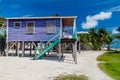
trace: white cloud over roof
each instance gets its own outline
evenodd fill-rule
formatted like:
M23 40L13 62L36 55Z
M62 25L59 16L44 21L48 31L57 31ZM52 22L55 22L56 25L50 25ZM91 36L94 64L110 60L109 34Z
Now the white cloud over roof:
M111 18L112 14L112 12L99 12L101 13L91 16L90 15L86 17L86 22L84 22L81 24L83 29L88 29L96 27L98 25L98 21L101 20L103 20Z
M109 10L107 11L115 12L119 12L120 10L120 5L113 7Z
M88 31L79 31L81 32L77 32L77 34L89 34Z
M112 34L118 34L120 32L115 29L113 29L112 32Z

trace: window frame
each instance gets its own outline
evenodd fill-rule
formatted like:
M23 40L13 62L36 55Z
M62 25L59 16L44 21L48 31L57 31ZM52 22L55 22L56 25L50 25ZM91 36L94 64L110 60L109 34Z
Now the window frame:
M35 32L35 21L26 21L26 32L28 34L34 34ZM27 30L28 30L28 23L30 23L33 22L33 33L29 33Z
M49 34L55 34L56 32L56 20L48 20L46 23L46 33ZM54 31L53 32L49 32L48 29L49 27L48 26L50 22L54 23Z
M14 28L18 29L21 28L21 23L22 22L14 22L14 27ZM19 23L20 25L19 27L15 25L17 23Z

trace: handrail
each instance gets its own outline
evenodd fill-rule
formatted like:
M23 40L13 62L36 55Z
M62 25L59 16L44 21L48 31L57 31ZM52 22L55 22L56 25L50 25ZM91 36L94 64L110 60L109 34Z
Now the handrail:
M76 41L77 37L77 32L76 27L73 33L73 37L72 35L73 39L75 39Z
M44 44L44 47L45 47L52 41L61 35L60 34L59 32L58 34L51 38L48 42ZM36 52L42 48L43 48L43 46L41 44L39 45L35 48L35 52Z

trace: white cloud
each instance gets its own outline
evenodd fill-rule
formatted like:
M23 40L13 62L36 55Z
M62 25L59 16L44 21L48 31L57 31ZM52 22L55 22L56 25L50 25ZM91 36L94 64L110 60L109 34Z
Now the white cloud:
M120 32L115 29L113 29L112 32L112 34L116 34Z
M107 11L115 12L119 12L120 10L120 5L115 7L114 7Z
M79 31L81 32L77 32L77 34L89 34L89 32L87 31Z
M21 17L29 17L34 15L32 14L28 14L23 16Z
M96 27L98 24L98 20L103 20L111 18L112 14L112 12L99 12L101 13L91 16L90 15L86 17L86 22L84 22L81 24L83 29L87 29Z
M20 6L15 4L16 5L11 5L12 8L20 8Z

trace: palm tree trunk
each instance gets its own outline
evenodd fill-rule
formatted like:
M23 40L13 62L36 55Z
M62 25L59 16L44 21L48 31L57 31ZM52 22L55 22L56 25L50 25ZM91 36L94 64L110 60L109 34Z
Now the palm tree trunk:
M108 43L107 50L110 50L109 46L111 45L109 44Z

